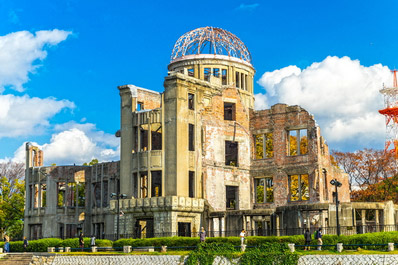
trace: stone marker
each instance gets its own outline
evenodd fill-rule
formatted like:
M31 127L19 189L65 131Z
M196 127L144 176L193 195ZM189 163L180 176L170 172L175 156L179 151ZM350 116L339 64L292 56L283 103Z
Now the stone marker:
M343 250L343 243L337 243L337 250L340 254Z
M55 252L55 247L48 247L47 250L49 252Z
M394 243L388 243L388 250L389 252L394 251Z
M126 253L130 253L132 249L132 247L130 246L123 246L123 252Z
M161 253L166 253L167 251L167 246L161 246Z
M241 252L245 252L246 246L248 245L242 244L241 247Z
M71 252L71 247L65 247L65 252Z
M91 252L97 252L97 248L98 247L95 246L91 247Z
M62 247L58 247L58 252L64 252L64 248Z
M295 244L293 243L289 243L288 245L290 252L293 252L291 253L295 252Z

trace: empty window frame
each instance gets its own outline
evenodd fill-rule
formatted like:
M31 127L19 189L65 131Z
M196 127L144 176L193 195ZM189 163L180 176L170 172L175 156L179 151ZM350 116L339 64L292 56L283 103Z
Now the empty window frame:
M303 174L301 175L290 175L289 178L290 197L290 201L304 201L309 200L309 181L308 174Z
M151 171L152 182L151 183L151 197L161 197L162 195L162 171Z
M206 81L210 81L211 69L212 68L204 68L204 80Z
M220 69L218 68L213 68L213 75L214 77L219 78L220 76Z
M194 77L194 68L189 68L188 71L188 76Z
M62 207L65 206L65 199L66 183L64 182L60 182L58 183L57 192L57 205L58 207Z
M225 141L225 164L228 166L233 166L238 167L238 142L229 141Z
M245 76L242 72L240 76L241 77L240 80L241 84L241 88L244 89L246 89L245 79L244 76Z
M141 198L145 198L148 197L148 177L146 172L142 172L140 175L140 188Z
M224 102L224 120L235 120L235 114L236 110L235 103Z
M194 134L194 126L193 124L189 124L189 140L188 138L189 142L188 144L189 146L189 151L195 151L195 147Z
M223 69L221 70L222 74L222 85L227 85L227 69Z
M137 198L138 196L138 182L137 173L133 173L132 176L133 190L133 194L132 192L133 197Z
M272 177L269 177L265 178L259 178L255 179L256 183L256 203L267 203L274 202L274 192L273 179Z
M139 127L135 126L133 128L133 138L134 136L133 143L133 152L137 152L138 150L138 128Z
M195 109L194 102L194 98L195 100L194 94L190 93L188 93L188 109L193 110Z
M155 123L151 125L151 132L152 136L151 141L151 149L154 150L162 150L162 128L160 123Z
M255 158L257 159L272 158L274 153L273 148L273 134L274 133L270 132L268 133L255 135Z
M304 155L308 153L308 146L307 129L298 129L296 130L289 130L288 133L288 156Z
M137 111L144 110L144 103L142 102L137 102L137 105L136 109Z
M235 79L236 87L239 88L240 88L240 73L236 71L235 74Z
M229 210L237 210L238 208L238 190L239 190L237 186L226 186L226 209Z
M189 190L188 195L190 198L194 198L195 194L195 172L193 171L189 171Z
M140 139L141 151L147 151L148 147L148 130L146 129L140 128Z

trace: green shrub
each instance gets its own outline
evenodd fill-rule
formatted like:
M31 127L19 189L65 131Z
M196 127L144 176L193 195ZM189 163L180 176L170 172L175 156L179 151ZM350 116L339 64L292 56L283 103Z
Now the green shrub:
M253 248L249 249L242 255L240 260L240 264L245 265L296 265L299 258L298 254L289 252L288 248L286 243L265 243Z
M225 243L213 242L211 243L200 243L197 248L190 253L188 258L186 262L187 265L198 265L196 264L205 265L212 265L216 256L223 256L231 260L232 254L235 250L234 246L230 243Z

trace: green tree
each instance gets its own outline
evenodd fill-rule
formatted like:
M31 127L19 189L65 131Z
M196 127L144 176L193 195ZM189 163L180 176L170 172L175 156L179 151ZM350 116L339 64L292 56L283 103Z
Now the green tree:
M99 163L98 159L95 158L90 161L92 162L87 163L87 162L82 165L85 166L91 166Z
M25 186L24 181L15 180L14 184L11 184L5 175L0 178L0 234L4 234L5 231L11 237L20 237L22 234L22 222L24 215L24 201Z

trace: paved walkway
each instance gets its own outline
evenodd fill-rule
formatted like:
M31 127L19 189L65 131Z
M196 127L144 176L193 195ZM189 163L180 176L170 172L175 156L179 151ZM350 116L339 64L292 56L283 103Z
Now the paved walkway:
M51 264L56 265L92 265L117 265L132 264L151 265L155 264L158 265L173 265L184 264L182 260L181 256L175 255L132 255L130 256L56 256Z

